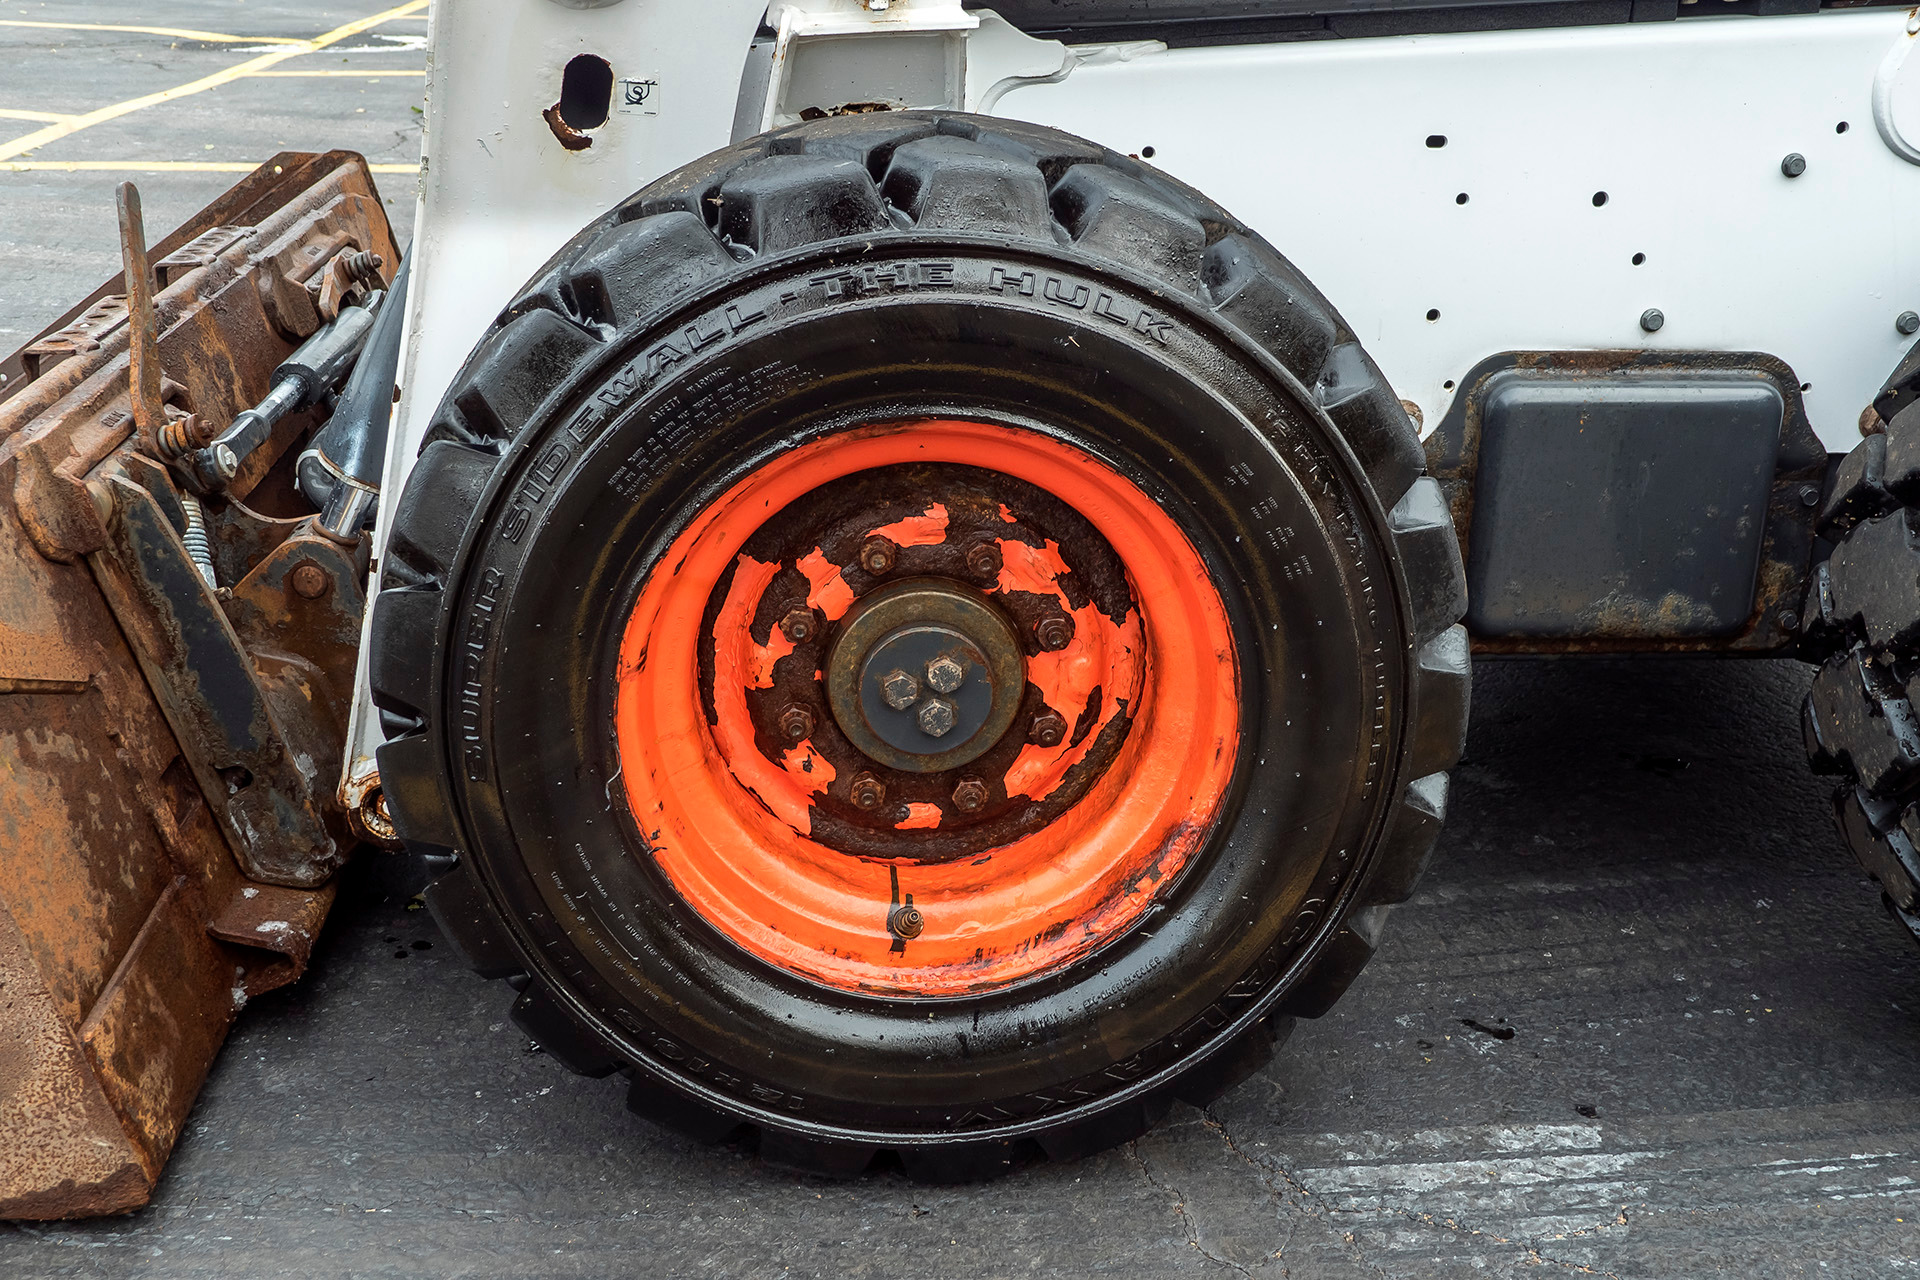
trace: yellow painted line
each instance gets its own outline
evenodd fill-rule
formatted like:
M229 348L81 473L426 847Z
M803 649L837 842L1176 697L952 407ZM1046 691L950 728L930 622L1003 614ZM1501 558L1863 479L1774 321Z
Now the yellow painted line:
M48 122L59 122L73 118L68 114L17 109L0 109L0 119L13 119Z
M209 90L264 70L290 58L314 52L389 21L426 8L429 0L410 0L406 3L346 24L313 39L301 41L248 60L202 78L165 90L103 107L48 125L44 128L0 144L0 161L8 160L80 130L155 105Z
M245 162L108 160L104 161L0 161L0 171L57 171L68 172L91 171L124 172L221 172L248 173L258 168L258 164ZM417 173L419 166L415 163L375 163L368 166L373 173Z
M292 37L238 35L197 30L143 25L76 23L23 20L0 20L0 26L61 30L90 31L109 31L148 34L218 43L255 43L304 44L304 40Z
M338 70L271 70L252 73L249 78L307 78L330 77L371 79L385 77L424 77L427 72L423 69L409 70L384 70L362 71Z

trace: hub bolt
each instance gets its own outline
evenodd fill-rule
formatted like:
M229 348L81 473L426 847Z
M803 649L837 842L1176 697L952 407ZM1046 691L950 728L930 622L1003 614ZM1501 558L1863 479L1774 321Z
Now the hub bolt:
M1034 716L1030 726L1029 738L1034 744L1044 747L1056 746L1065 739L1067 727L1064 718L1052 711L1048 710Z
M924 702L918 711L917 722L920 730L929 736L940 737L951 731L956 723L956 710L953 704L935 696Z
M788 740L796 743L804 740L811 736L814 727L813 716L807 708L798 704L789 704L782 712L778 721L782 733Z
M789 640L797 644L805 642L813 637L815 620L812 610L804 607L795 607L785 614L780 623L780 629Z
M1002 552L997 545L987 542L977 544L967 553L966 564L968 571L978 579L992 579L998 577L1003 561Z
M925 922L924 915L917 907L906 905L896 909L889 915L888 926L891 932L901 939L911 939L921 935Z
M328 584L326 574L319 566L310 562L305 562L296 567L291 574L291 584L296 594L306 599L317 599L324 593Z
M855 776L850 785L849 796L855 807L863 811L871 811L879 808L885 802L886 790L884 784L870 772L863 772Z
M1066 647L1072 640L1075 629L1073 619L1065 614L1054 614L1041 618L1034 626L1034 634L1042 651L1057 651Z
M889 707L903 712L919 698L919 681L909 673L896 668L885 675L882 680L882 696Z
M859 564L868 573L875 576L882 576L890 572L895 564L897 549L894 543L885 538L876 537L868 539L862 546L859 555Z
M964 681L966 672L964 666L952 657L943 655L929 662L926 669L927 684L938 693L949 694L957 690Z
M984 782L977 778L968 777L961 780L957 785L953 793L953 803L962 813L974 813L981 809L988 801L988 790Z

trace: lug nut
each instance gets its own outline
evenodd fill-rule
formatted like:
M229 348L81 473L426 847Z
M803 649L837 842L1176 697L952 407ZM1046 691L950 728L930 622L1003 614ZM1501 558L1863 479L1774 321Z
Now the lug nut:
M988 797L988 788L979 778L963 778L957 785L952 796L955 807L964 813L975 813L986 804Z
M919 729L930 737L940 737L951 731L956 723L956 708L949 702L938 697L928 699L920 708L917 718Z
M1044 748L1056 746L1065 739L1067 727L1065 719L1053 711L1048 710L1034 716L1029 729L1029 741Z
M860 566L867 572L875 576L881 576L890 572L895 564L897 549L894 543L884 538L877 537L868 539L862 546L859 555Z
M920 691L918 680L912 675L900 669L894 669L883 676L881 686L883 699L888 706L898 711L904 711L918 699Z
M318 565L308 562L301 564L294 569L290 577L291 584L296 594L306 599L318 599L326 590L328 583L327 576Z
M795 643L803 643L813 637L815 618L810 608L794 607L780 621L780 629L787 639Z
M891 912L888 921L889 930L898 937L904 939L911 939L920 935L924 928L925 922L924 915L918 908L911 905L904 905Z
M1057 651L1066 647L1072 640L1075 628L1070 616L1063 614L1053 614L1039 620L1034 626L1034 634L1042 651Z
M855 776L850 785L849 795L854 806L863 811L871 811L879 808L885 801L886 789L883 783L871 773L863 772Z
M969 573L979 579L991 579L997 577L1002 566L1003 558L1000 548L993 543L983 542L975 545L966 555L966 565Z
M797 704L791 704L782 710L779 720L779 725L782 733L789 741L797 743L811 736L814 725L812 713L805 707Z
M949 656L942 655L929 662L926 668L927 684L938 693L949 694L958 689L965 679L965 669L960 662Z

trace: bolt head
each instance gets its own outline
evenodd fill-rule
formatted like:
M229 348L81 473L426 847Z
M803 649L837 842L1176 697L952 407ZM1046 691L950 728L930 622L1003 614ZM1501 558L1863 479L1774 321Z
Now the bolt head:
M877 576L885 575L893 569L897 552L895 545L888 539L876 537L866 540L859 553L859 565L868 573Z
M1072 619L1064 614L1054 614L1041 619L1034 625L1035 637L1042 651L1057 651L1066 647L1073 639L1074 627Z
M1665 318L1663 312L1658 309L1650 308L1643 312L1639 321L1640 326L1645 332L1650 333L1656 332L1664 326Z
M899 938L910 939L917 937L922 933L925 923L924 915L917 907L906 905L896 909L890 914L888 922L889 929Z
M1044 747L1056 746L1065 739L1067 726L1063 717L1049 710L1034 716L1029 729L1029 740L1035 744Z
M1920 331L1920 312L1910 310L1902 312L1896 319L1895 324L1897 332L1903 335L1910 336Z
M953 803L962 813L975 813L984 806L988 798L988 791L984 782L976 778L964 778L957 785L953 794Z
M975 545L967 554L966 563L969 573L977 578L986 579L996 578L1003 564L1002 552L996 544L983 542Z
M231 479L237 474L239 462L237 457L230 446L221 444L213 447L213 461L218 474L226 479Z
M812 638L815 628L815 619L812 609L797 607L790 610L781 620L780 627L783 634L793 643L802 643Z
M938 693L950 694L959 688L965 679L965 667L958 661L951 657L943 655L932 660L926 667L926 679L929 686Z
M893 669L882 678L881 688L883 699L894 710L905 710L918 699L920 691L918 679L901 669Z
M301 564L295 568L290 576L290 582L296 594L305 599L317 599L325 593L328 585L327 576L319 566L309 562Z
M813 717L809 709L797 704L791 704L782 711L779 720L779 726L782 733L788 740L797 743L811 736L813 729Z
M1804 156L1799 153L1788 153L1781 162L1781 171L1787 178L1796 178L1804 174L1807 164Z
M918 726L923 733L936 738L943 736L954 728L956 721L956 709L953 704L941 698L935 697L926 700L920 707L917 717Z
M883 783L876 777L870 773L863 772L855 777L850 784L849 795L854 806L863 811L871 811L880 807L885 801L886 789Z

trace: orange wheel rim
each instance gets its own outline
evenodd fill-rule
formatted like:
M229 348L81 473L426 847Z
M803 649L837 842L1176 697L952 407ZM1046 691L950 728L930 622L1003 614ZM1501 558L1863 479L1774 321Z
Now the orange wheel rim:
M966 420L922 420L874 425L826 437L764 463L696 515L643 584L621 636L614 730L623 787L647 853L677 892L711 927L763 961L831 987L890 996L954 996L995 989L1068 965L1128 930L1206 842L1224 801L1239 751L1239 674L1225 605L1192 544L1163 509L1123 475L1076 447L1037 432ZM898 778L872 810L849 817L871 795L851 776L843 709L797 716L791 703L769 727L768 698L835 678L820 654L877 591L855 555L831 556L824 543L782 561L757 559L749 546L776 514L827 506L865 478L930 464L1041 498L997 506L1012 536L976 535L966 563L985 574L950 594L1009 611L1050 611L1071 621L1025 628L1024 708L1056 713L1073 731L1049 743L1051 724L1031 715L995 742L988 814L971 819L943 791L971 766L920 775L861 767L865 779ZM1030 531L1019 508L1051 499L1074 511L1123 568L1127 593L1090 598L1060 542ZM902 566L956 554L957 504L935 502L867 524L857 505L850 516L867 545L894 549ZM771 623L810 612L821 634ZM941 798L907 800L908 791L939 786ZM963 856L923 856L935 846L960 848ZM921 715L938 694L924 689L915 707Z

